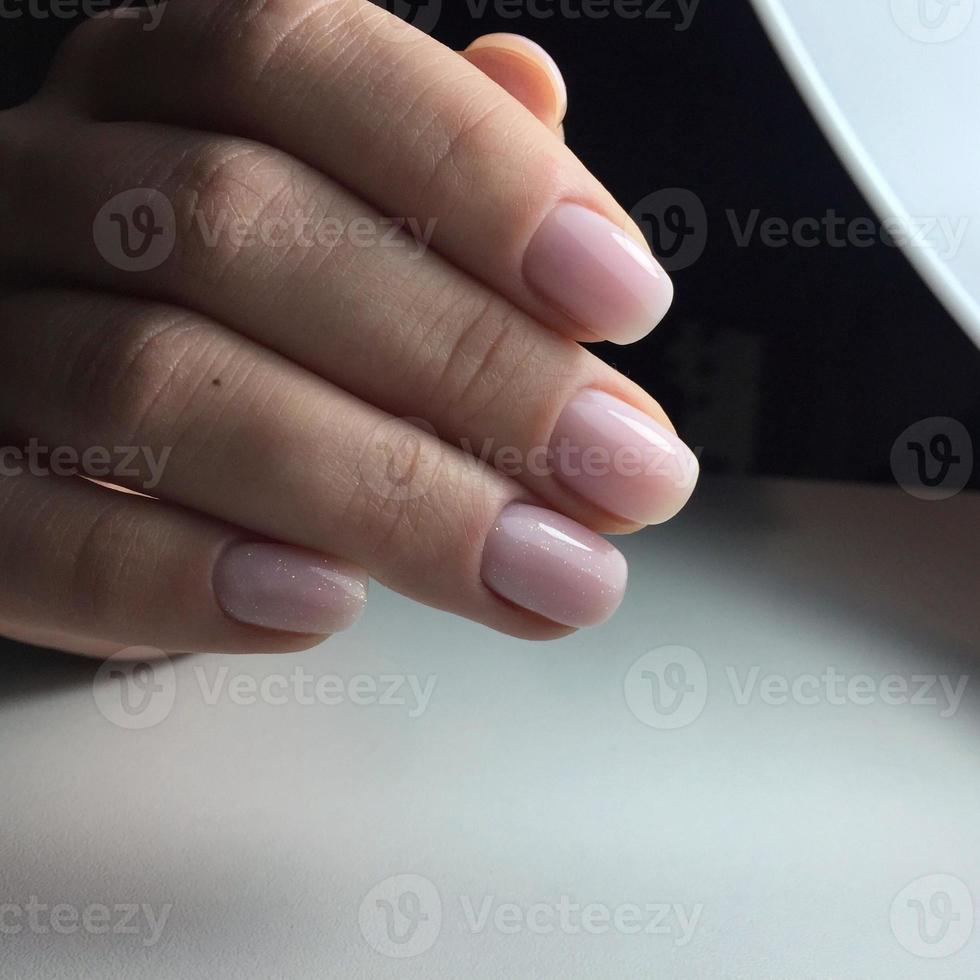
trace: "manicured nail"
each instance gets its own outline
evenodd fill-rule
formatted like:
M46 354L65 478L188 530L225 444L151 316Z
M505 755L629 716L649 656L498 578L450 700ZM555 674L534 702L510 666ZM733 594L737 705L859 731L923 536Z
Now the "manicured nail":
M668 276L651 255L626 232L602 216L577 204L563 203L554 209L535 234L527 250L524 262L524 274L530 285L556 306L597 336L619 344L633 343L649 333L665 315L673 299L673 286Z
M663 523L677 514L691 497L699 475L699 464L696 456L678 436L647 415L612 395L596 390L585 390L570 401L558 419L550 445L554 477L571 490L611 513L628 520L647 525Z
M546 72L553 87L557 103L555 107L555 124L561 123L567 113L568 103L567 87L560 68L549 53L537 43L522 35L507 33L496 33L482 36L469 45L466 51L500 52L502 57L516 57L532 63ZM494 77L492 70L487 73Z
M215 595L225 613L239 622L280 631L304 634L331 634L351 627L362 611L367 598L367 578L359 569L339 559L325 557L305 549L269 543L254 544L240 543L229 547L218 560L213 576Z
M623 599L627 581L627 564L621 553L604 539L570 519L548 510L514 502L502 511L488 537L483 551L482 574L484 583L500 596L557 623L578 628L598 625L614 613Z

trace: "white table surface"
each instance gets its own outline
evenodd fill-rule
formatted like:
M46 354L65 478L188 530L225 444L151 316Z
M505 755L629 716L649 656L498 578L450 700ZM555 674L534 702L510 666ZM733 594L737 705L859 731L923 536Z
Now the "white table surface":
M915 980L980 976L980 928L973 929L980 892L980 682L972 677L980 620L980 496L965 493L940 503L916 500L897 489L781 482L709 483L680 520L625 542L633 577L625 608L608 626L552 645L529 645L421 607L374 587L367 617L352 632L309 654L276 658L186 658L157 674L143 714L122 713L119 683L83 661L6 646L0 695L0 974L4 980L190 978L468 978L629 980L697 978ZM435 678L430 700L380 705L360 676ZM300 670L310 679L310 705L274 684L268 702L250 703L249 681ZM690 688L673 714L656 710L652 684L665 676ZM961 700L949 699L938 682L924 695L918 675L967 684ZM313 679L332 676L347 686L341 704L324 685L318 701ZM806 677L829 671L843 698ZM207 692L229 670L216 705ZM780 686L803 676L796 697Z

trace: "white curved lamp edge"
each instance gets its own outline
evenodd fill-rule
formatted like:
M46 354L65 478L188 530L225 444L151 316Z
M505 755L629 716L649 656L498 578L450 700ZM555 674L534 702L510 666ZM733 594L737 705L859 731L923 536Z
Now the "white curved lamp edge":
M751 0L757 15L813 115L854 181L882 219L891 217L911 222L912 217L881 173L828 88L780 0ZM933 250L911 247L903 243L902 249L907 258L946 309L980 348L980 306L945 262Z

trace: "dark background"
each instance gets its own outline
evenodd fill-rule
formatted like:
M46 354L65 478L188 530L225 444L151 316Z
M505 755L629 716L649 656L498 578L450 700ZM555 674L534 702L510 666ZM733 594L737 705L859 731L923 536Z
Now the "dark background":
M893 246L766 247L756 238L748 248L737 245L725 211L786 219L824 216L832 209L845 220L874 217L813 121L745 0L702 0L686 30L677 0L665 0L662 19L567 16L583 9L583 0L554 0L550 19L533 15L545 5L511 4L503 9L523 8L518 17L501 17L492 1L474 18L475 0L444 0L433 36L457 48L481 34L502 30L525 34L549 48L565 72L571 102L565 131L570 145L628 209L662 188L688 188L703 202L707 216L705 253L694 264L673 274L678 293L671 315L649 338L629 349L603 345L599 353L660 398L691 445L701 447L706 470L854 480L891 481L889 458L894 439L909 425L928 416L951 416L980 432L980 355ZM11 106L29 97L44 77L47 63L72 20L26 17L0 20L0 104ZM421 18L427 3L415 0Z

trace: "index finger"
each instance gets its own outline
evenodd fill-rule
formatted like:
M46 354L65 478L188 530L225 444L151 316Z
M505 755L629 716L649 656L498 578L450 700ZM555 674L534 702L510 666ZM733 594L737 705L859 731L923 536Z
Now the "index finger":
M665 315L674 293L668 276L651 255L633 221L558 137L465 58L365 0L171 0L154 31L146 31L136 19L115 17L83 25L71 44L59 71L77 93L79 61L88 68L87 100L102 118L147 119L253 138L285 150L350 188L386 215L413 220L413 228L449 260L499 292L536 319L580 340L630 343L643 337Z

